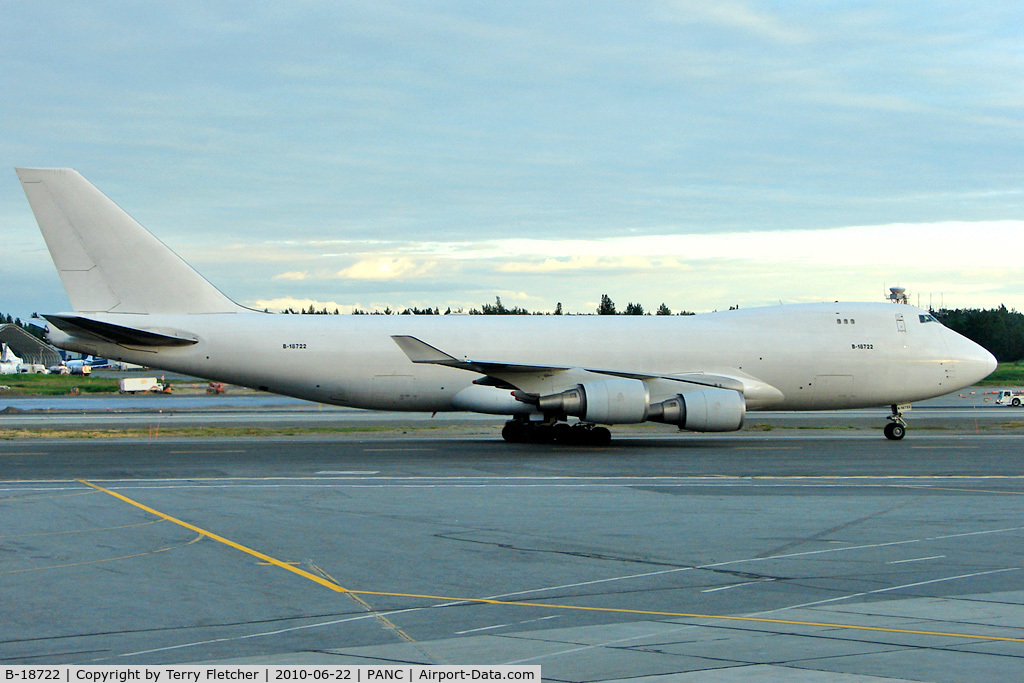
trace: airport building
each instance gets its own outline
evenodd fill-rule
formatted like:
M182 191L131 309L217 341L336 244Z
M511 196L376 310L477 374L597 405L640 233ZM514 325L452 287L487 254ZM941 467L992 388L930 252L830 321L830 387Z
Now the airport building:
M55 348L37 338L16 324L2 324L0 328L0 343L6 344L12 352L27 364L40 364L47 368L55 365L59 365L61 361L61 356Z

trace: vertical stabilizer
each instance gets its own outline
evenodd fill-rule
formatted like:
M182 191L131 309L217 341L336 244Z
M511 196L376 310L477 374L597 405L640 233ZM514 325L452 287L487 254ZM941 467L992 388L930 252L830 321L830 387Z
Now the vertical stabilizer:
M76 312L160 314L240 312L246 310L229 299L77 172L70 169L16 169L34 214L73 308Z

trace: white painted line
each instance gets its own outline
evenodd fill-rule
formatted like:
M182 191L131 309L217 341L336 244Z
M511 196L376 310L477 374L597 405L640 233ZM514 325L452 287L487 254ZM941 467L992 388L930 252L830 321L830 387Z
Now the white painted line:
M420 483L457 482L586 482L626 482L633 485L640 483L650 483L654 485L717 484L732 482L790 482L877 481L892 482L907 481L912 482L933 481L944 482L1001 480L1018 481L1024 479L1024 475L840 475L832 476L790 475L783 476L763 475L730 475L716 474L695 476L507 476L500 475L480 476L406 476L386 475L373 478L377 480ZM97 482L190 482L194 483L209 482L315 481L318 477L304 476L264 477L177 477L155 478L96 478L90 480ZM49 483L68 483L74 479L36 479L32 480L0 480L4 484ZM378 474L380 471L368 471L367 474ZM217 451L222 452L246 452L242 451Z
M318 475L346 475L350 476L367 475L374 475L379 473L379 471L319 471L315 473Z
M702 590L701 593L709 593L727 590L738 587L774 581L777 579L771 578L767 578L735 584L728 585L710 589Z
M544 617L505 624L490 626L456 632L455 635L462 635L476 632L485 631L514 626L519 626L547 620L560 618L562 615L552 615Z
M245 453L245 450L181 450L179 451L169 451L168 454L216 454L239 453Z
M198 641L168 646L147 650L124 653L109 657L99 658L91 661L97 662L111 659L129 657L205 645L273 636L298 631L376 618L380 616L388 617L398 614L415 611L422 608L412 608L385 612L365 614L328 621L237 636L217 638L203 641Z
M925 561L936 559L941 559L947 557L944 555L940 555L938 556L934 556L902 560L887 562L887 564L898 564Z
M695 570L715 568L739 564L765 562L781 559L788 559L885 547L991 534L1024 531L1024 526L968 532L930 537L877 543L807 551L762 557L744 558L696 566L681 567L593 580L583 582L543 587L489 596L488 599L502 599L554 590L561 590L597 584L631 580ZM437 606L446 606L464 603L454 602Z
M455 631L455 635L461 635L478 632L491 630L508 627L514 625L511 623L503 624L490 626L467 630L456 632Z
M940 578L930 580L895 586L817 601L794 605L757 614L768 614L786 610L797 609L832 603L859 597L884 593L909 588L949 581L1020 570L1020 567L1014 567Z

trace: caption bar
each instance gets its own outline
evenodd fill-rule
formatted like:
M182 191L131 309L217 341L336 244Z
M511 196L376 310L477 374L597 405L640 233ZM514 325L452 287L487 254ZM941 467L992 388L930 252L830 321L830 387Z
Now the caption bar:
M226 681L251 681L258 683L331 682L370 683L389 682L408 683L429 682L443 683L467 681L523 681L537 683L541 681L541 666L498 665L494 666L452 665L423 666L419 665L395 666L301 666L249 665L235 666L159 665L140 666L122 665L100 666L55 665L51 666L0 666L0 683L32 683L52 681L56 683L218 683Z

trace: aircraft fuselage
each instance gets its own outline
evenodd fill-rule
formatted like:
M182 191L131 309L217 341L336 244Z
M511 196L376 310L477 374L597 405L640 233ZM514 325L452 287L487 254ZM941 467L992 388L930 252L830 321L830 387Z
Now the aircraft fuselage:
M73 350L315 401L359 408L430 412L462 410L452 399L481 376L456 368L411 363L390 336L410 334L457 357L569 367L616 368L665 376L704 373L737 377L751 388L745 392L748 409L796 410L868 407L916 401L951 392L980 380L992 370L991 355L929 317L927 311L908 305L857 303L791 305L718 312L694 316L332 316L249 313L145 316L144 329L183 333L198 339L194 345L173 347L133 347L105 342L72 341ZM91 314L97 320L140 326L136 315Z

